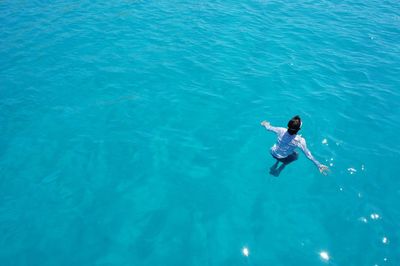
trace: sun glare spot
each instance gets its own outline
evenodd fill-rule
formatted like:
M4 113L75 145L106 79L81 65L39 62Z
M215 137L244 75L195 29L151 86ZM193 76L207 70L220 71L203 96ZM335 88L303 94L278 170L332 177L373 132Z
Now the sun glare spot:
M246 247L245 246L242 250L243 255L246 257L250 256L249 255L249 249Z
M323 260L328 261L330 259L329 254L325 251L321 251L319 255L320 255L320 256Z

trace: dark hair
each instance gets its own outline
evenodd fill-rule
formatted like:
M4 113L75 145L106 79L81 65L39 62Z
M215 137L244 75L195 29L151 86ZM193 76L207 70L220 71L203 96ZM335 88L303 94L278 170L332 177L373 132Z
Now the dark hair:
M297 115L296 114L288 123L288 133L291 135L297 134L297 133L301 128L301 118Z

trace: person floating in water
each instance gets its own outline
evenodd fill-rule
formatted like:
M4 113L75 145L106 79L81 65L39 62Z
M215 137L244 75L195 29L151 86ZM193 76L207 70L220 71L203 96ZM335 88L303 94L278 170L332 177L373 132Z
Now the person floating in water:
M275 132L277 135L277 141L271 149L271 155L277 160L275 164L271 167L270 172L273 176L278 176L285 166L294 161L298 159L298 153L294 150L299 147L304 153L308 159L309 159L317 166L319 170L323 175L327 175L328 167L322 164L315 159L307 148L305 139L301 135L297 135L297 133L301 128L302 124L301 120L299 116L294 116L288 123L288 128L278 127L274 127L270 125L270 123L266 121L262 121L261 124L263 126L269 131ZM278 168L279 162L283 164Z

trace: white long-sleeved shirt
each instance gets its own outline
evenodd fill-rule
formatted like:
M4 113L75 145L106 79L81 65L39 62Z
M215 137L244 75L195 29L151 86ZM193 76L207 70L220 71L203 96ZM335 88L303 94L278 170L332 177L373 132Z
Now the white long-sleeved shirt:
M286 157L292 154L296 148L300 148L306 156L309 159L319 168L321 164L316 160L308 149L306 143L305 139L300 135L295 134L291 135L288 133L286 128L280 127L274 127L269 124L265 125L265 127L268 130L277 133L277 141L271 149L271 154L276 158L281 159Z

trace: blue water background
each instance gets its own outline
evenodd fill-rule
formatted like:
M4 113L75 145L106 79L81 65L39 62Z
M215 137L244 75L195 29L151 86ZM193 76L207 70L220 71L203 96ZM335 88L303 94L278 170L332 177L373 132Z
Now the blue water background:
M399 201L400 197L399 165L400 99L400 4L397 0L287 1L104 1L1 1L0 9L0 265L282 265L400 265ZM314 165L303 155L276 177L269 175L269 168L274 162L268 152L276 137L262 128L259 123L265 119L278 126L285 126L289 118L297 114L303 118L302 133L315 157L331 167L330 176L321 176ZM324 250L330 255L329 261L324 261L319 255ZM242 253L242 247L248 247L250 254L246 258Z

